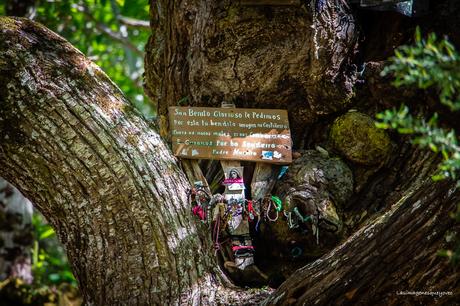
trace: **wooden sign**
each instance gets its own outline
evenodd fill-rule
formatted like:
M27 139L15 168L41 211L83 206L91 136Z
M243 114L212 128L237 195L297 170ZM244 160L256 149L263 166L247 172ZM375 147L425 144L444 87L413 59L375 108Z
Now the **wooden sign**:
M287 164L292 162L292 147L287 110L262 109L216 108L193 107L169 107L169 118L172 137L172 148L175 155L181 157L189 159L241 160L281 164Z

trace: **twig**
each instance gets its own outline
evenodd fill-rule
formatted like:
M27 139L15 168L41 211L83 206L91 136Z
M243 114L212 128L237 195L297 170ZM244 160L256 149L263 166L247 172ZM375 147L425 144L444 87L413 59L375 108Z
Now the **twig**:
M150 22L148 21L135 19L133 18L122 16L120 15L118 18L119 22L127 26L142 28L150 29Z
M89 19L94 22L97 29L101 32L105 34L115 41L116 41L124 45L138 55L142 57L143 57L143 52L138 49L135 45L118 33L111 30L108 26L103 23L99 22L90 12L88 8L84 5L77 5L77 9L81 12Z

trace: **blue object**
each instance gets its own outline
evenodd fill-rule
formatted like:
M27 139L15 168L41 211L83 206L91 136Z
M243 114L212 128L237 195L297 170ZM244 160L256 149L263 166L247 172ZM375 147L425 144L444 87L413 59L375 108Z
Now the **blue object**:
M399 3L395 5L395 10L400 13L410 17L415 17L427 14L429 11L429 1L427 0L414 0L410 1L406 1Z
M326 0L316 0L315 3L315 8L316 12L321 13L323 9L326 4Z
M299 257L303 252L301 248L296 246L297 247L292 248L291 251L291 255L295 258Z
M282 166L279 174L277 178L277 179L281 179L287 171L288 170L288 166Z
M358 3L360 7L367 8L374 10L389 11L395 11L404 15L411 17L415 17L423 15L429 13L429 0L409 0L411 1L403 0L350 0L351 3Z

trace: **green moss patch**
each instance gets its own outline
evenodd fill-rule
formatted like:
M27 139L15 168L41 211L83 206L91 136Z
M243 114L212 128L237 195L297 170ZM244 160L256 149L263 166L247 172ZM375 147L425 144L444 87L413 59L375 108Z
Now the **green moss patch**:
M387 133L383 130L377 128L373 119L365 114L357 112L350 112L336 119L332 126L330 133L330 139L334 148L342 154L348 159L353 162L364 165L376 165L387 159L391 149L391 141Z

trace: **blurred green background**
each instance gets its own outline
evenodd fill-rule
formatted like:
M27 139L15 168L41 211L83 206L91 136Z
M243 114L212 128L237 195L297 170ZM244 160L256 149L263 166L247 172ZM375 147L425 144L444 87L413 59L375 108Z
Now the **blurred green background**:
M18 15L23 14L27 17L39 22L64 37L88 57L100 66L128 97L132 103L148 117L154 116L154 109L143 92L142 84L143 80L143 60L144 48L150 32L149 23L149 6L147 0L37 0L0 0L0 15Z

